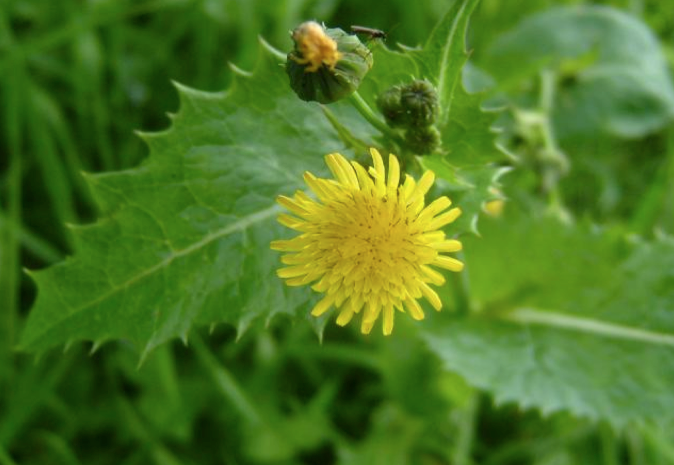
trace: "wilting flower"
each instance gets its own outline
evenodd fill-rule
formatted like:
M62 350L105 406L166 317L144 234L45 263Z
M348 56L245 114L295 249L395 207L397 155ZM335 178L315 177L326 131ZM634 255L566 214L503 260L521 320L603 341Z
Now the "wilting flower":
M321 179L306 171L304 178L317 200L298 190L293 197L279 196L278 202L292 213L279 215L280 223L301 233L292 239L272 241L272 249L287 252L281 259L285 266L277 271L290 287L312 284L312 289L325 295L310 312L317 317L333 307L338 308L337 324L344 326L358 313L362 312L361 332L369 333L378 317L383 313L383 334L390 335L393 328L395 310L406 311L416 320L423 319L424 314L418 301L422 296L438 311L443 303L429 284L441 286L446 280L434 267L458 272L464 268L461 262L442 253L459 251L463 247L458 240L448 239L441 228L454 221L461 213L459 208L448 209L452 202L444 195L426 206L424 198L434 181L434 174L427 170L418 182L408 175L401 186L399 160L393 155L389 156L388 177L381 156L377 150L370 149L374 166L367 170L357 162L349 162L340 154L327 154L326 161L335 179Z
M311 21L300 24L293 32L292 37L299 53L291 55L291 59L299 64L308 65L303 72L316 72L324 63L332 71L338 61L343 55L338 50L337 42L326 34L325 29L316 22Z
M313 21L301 23L291 34L295 47L287 54L286 71L290 80L290 85L299 98L306 101L314 101L325 104L334 102L348 96L358 89L362 80L373 65L373 57L369 49L361 43L357 36L348 34L339 28L327 28Z

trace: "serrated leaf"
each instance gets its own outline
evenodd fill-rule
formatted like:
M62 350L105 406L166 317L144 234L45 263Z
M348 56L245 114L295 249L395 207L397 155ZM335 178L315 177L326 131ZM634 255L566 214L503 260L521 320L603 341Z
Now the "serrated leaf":
M421 163L425 168L433 170L437 176L447 182L446 188L453 193L452 197L462 209L463 214L451 229L457 232L477 232L477 219L484 203L497 198L498 178L506 171L494 164L505 157L495 146L493 125L497 116L497 111L485 111L480 107L485 95L481 93L469 94L465 89L463 71L468 59L465 40L469 20L478 1L457 1L436 26L423 49L410 52L419 67L436 84L442 109L438 124L441 131L444 154L421 158Z
M520 79L532 76L545 67L557 70L564 79L558 87L553 115L557 136L562 137L580 135L593 136L597 130L625 137L639 137L664 127L674 116L674 86L658 41L649 28L634 16L607 6L584 6L555 8L527 18L513 30L497 38L484 61L488 70L504 82L516 82Z
M269 241L288 235L276 221L275 196L301 187L302 171L325 172L322 156L343 147L318 105L303 103L292 94L277 55L264 48L260 64L252 75L239 72L231 89L223 94L204 93L178 86L182 105L169 131L143 136L150 148L150 157L137 169L87 177L103 217L94 225L74 228L75 255L61 264L32 274L39 287L38 298L30 314L20 342L22 350L40 351L75 339L103 341L123 337L145 352L173 337L184 337L194 323L230 322L243 330L255 319L279 313L295 314L310 297L309 291L286 288L275 276L279 255L269 250Z
M430 346L445 363L447 368L462 375L471 383L488 391L500 402L515 402L526 407L536 407L547 413L562 410L593 418L605 418L617 426L633 420L647 419L664 422L674 420L674 393L671 389L674 378L674 242L670 239L650 244L630 244L617 234L595 231L587 227L569 227L552 220L511 219L491 223L483 231L483 240L466 238L465 248L472 293L482 313L461 319L445 318L424 335Z
M446 124L452 109L453 101L456 88L462 88L462 70L468 58L466 51L465 38L470 18L479 0L466 0L455 2L435 27L423 49L409 52L416 62L423 76L427 76L437 88L441 110L438 127L443 128Z

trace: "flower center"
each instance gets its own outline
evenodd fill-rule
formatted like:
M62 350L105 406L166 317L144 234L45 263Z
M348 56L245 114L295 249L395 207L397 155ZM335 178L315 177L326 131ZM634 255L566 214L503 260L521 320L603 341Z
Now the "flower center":
M414 233L411 229L405 206L399 203L397 196L377 197L366 191L348 192L343 198L325 206L331 213L326 224L321 225L325 241L333 250L325 267L331 270L333 279L358 280L367 280L370 284L370 290L375 293L383 289L389 290L403 284L401 277L412 276L421 264L430 264L437 255L435 250L423 244L420 232Z

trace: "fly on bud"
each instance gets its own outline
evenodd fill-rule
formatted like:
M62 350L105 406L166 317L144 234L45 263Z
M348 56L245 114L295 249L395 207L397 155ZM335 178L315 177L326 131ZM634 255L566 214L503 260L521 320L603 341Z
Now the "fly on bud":
M363 78L372 67L373 59L369 49L354 35L350 35L338 28L328 28L314 21L309 21L301 24L290 33L295 47L288 55L286 63L286 71L290 79L290 85L300 99L307 101L316 101L324 104L334 102L351 94L358 88Z
M367 27L361 26L352 25L350 30L356 34L360 34L367 35L371 39L381 39L386 42L387 37L387 33L381 30Z

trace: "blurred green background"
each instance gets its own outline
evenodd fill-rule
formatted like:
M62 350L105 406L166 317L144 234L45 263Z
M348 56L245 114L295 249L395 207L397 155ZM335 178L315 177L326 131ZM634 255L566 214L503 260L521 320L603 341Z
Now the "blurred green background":
M641 426L614 433L608 426L557 415L547 418L509 406L494 406L489 397L474 391L455 376L440 371L439 364L420 343L401 334L387 341L376 337L364 342L352 333L328 326L328 342L319 348L310 331L279 322L267 332L249 334L236 343L232 328L221 328L190 341L189 349L180 343L160 348L138 370L137 355L123 343L110 344L91 356L82 345L35 359L12 351L36 290L23 269L39 269L64 259L70 251L68 225L94 222L97 213L80 173L127 169L141 162L147 150L133 130L154 131L168 127L166 112L177 110L177 95L170 81L205 90L224 90L231 77L228 61L245 70L254 67L260 35L281 51L290 49L289 30L308 18L346 29L353 23L389 31L388 46L421 44L450 1L391 1L367 5L358 0L89 0L1 0L0 5L0 430L0 464L235 464L258 463L291 464L618 464L653 465L674 463L673 436ZM577 169L574 181L563 186L573 211L604 221L628 223L634 232L650 235L655 227L674 233L674 154L672 121L636 135L570 136L560 142ZM486 69L502 34L532 14L561 5L584 2L483 0L472 20L469 40L474 64ZM674 63L674 7L664 0L601 1L643 20L658 39L671 70ZM609 152L625 155L608 160L591 154ZM497 89L511 92L508 82L500 81Z

